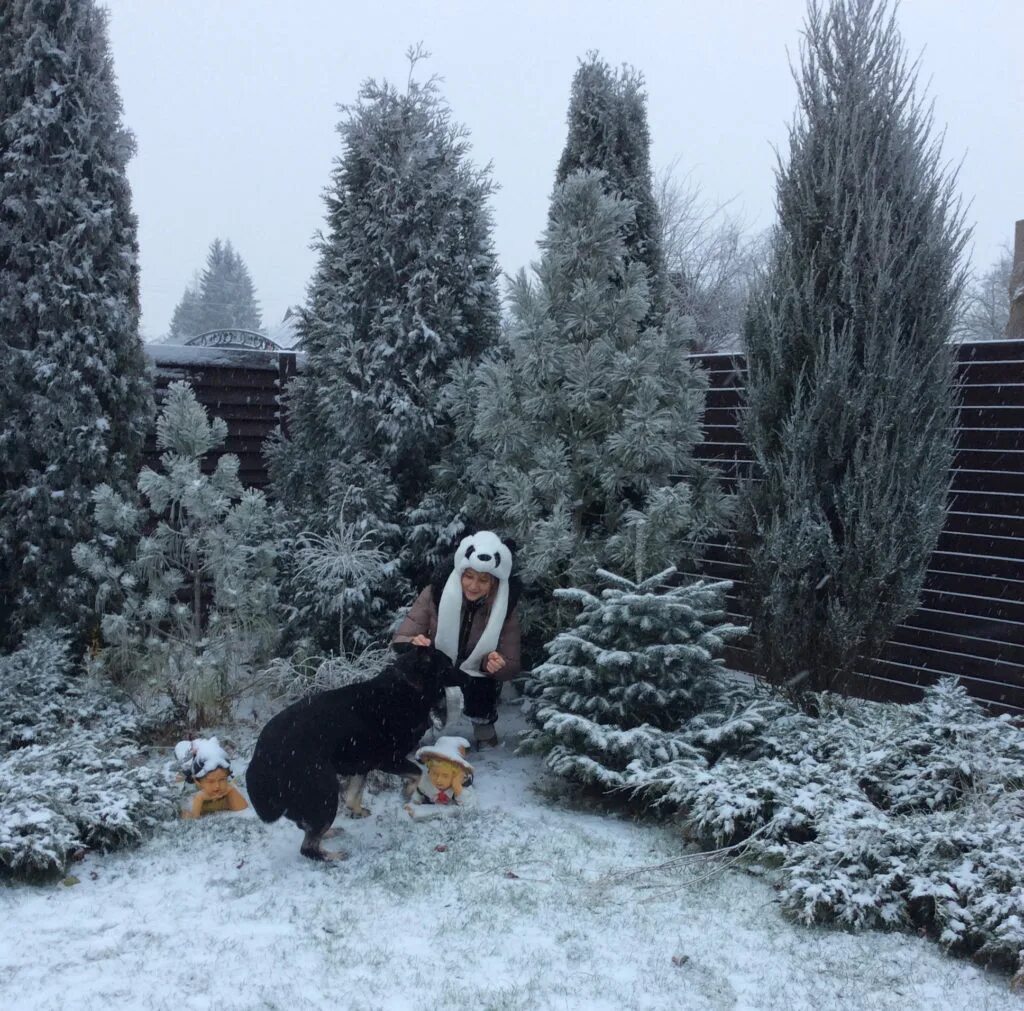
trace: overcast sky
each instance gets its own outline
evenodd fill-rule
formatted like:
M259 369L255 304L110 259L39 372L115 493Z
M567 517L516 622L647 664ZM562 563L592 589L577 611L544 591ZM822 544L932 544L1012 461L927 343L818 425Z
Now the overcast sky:
M712 202L726 201L756 229L773 221L773 146L782 144L796 103L788 58L798 52L804 0L666 0L655 2L548 0L354 3L340 0L108 0L112 47L127 123L138 139L138 154L128 168L140 230L144 335L151 340L165 332L175 305L215 236L231 240L250 268L268 326L279 321L288 305L302 303L316 261L309 245L323 221L322 192L339 149L337 105L352 101L367 77L406 80L408 45L421 41L433 55L420 74L436 73L455 117L470 128L475 162L491 162L500 189L493 202L496 247L503 271L513 272L535 259L557 161L564 142L568 94L578 57L595 48L612 64L631 63L646 74L655 170L676 162ZM899 20L909 50L920 56L949 160L961 162L960 187L975 229L973 261L986 267L1012 239L1014 219L1024 218L1024 3L1019 0L903 0Z

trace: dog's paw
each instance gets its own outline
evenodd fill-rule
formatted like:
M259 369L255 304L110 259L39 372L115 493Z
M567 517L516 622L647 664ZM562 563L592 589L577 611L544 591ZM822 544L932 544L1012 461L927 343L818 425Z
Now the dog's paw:
M346 812L348 817L356 819L366 818L371 816L372 812L369 808L363 807L357 808L346 808Z
M333 862L346 860L350 857L348 851L328 851L318 847L303 847L299 850L302 856L317 862Z

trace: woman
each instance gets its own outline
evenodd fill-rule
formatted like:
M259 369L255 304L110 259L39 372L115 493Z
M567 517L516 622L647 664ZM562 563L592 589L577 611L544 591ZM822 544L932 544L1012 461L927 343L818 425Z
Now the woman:
M463 539L456 553L452 572L435 580L421 592L394 636L394 641L434 647L447 655L463 675L464 711L473 724L477 748L495 747L499 742L495 729L500 682L515 678L520 672L520 626L516 609L520 588L518 580L511 578L513 544L504 542L491 531L481 531Z

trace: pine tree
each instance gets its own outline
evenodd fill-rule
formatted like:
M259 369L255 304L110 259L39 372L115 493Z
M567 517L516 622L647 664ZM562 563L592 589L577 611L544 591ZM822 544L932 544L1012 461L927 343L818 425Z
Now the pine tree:
M559 599L581 605L571 629L559 633L545 646L549 659L534 669L526 711L535 728L523 741L529 749L545 753L548 766L567 778L609 789L627 786L631 769L687 760L702 767L715 749L707 747L710 739L720 746L742 701L736 685L723 670L720 656L726 642L745 630L724 622L722 603L730 584L701 582L671 587L675 571L671 568L637 583L605 571L596 573L605 586L598 596L581 589L556 589ZM711 724L721 732L708 735Z
M666 273L659 208L655 196L650 160L650 138L647 116L647 100L643 75L627 65L616 72L594 52L581 62L573 79L568 114L568 137L556 171L556 184L564 183L571 174L584 170L604 172L607 191L634 202L635 214L626 234L628 257L639 259L647 269L651 322L660 322L666 310Z
M488 476L467 486L466 510L511 534L519 543L517 570L545 592L559 586L584 585L596 567L611 566L635 572L639 578L683 558L687 542L717 518L717 496L692 454L701 434L705 379L687 360L688 330L670 323L659 329L640 325L649 310L646 270L640 261L628 257L626 240L635 215L632 203L609 194L601 173L583 172L556 187L535 284L522 271L510 289L511 316L502 347L475 366L458 366L446 394L460 436L452 482L465 473ZM547 610L545 629L562 627L554 611Z
M138 683L168 696L192 722L203 722L218 713L229 693L257 662L266 659L277 639L275 567L276 546L269 509L262 491L244 490L238 478L239 460L233 453L220 456L212 475L201 472L202 457L223 445L228 429L222 418L210 419L186 382L171 383L157 423L157 447L162 450L160 473L143 467L137 482L143 502L101 485L94 494L96 538L75 546L73 559L92 584L105 645L99 663L114 680Z
M807 688L840 686L860 655L870 655L884 643L894 625L915 606L931 552L943 525L953 448L953 361L947 346L963 281L959 260L966 238L951 176L943 171L939 141L930 138L931 116L915 92L915 75L887 4L868 0L834 0L826 11L811 3L797 84L800 113L790 132L789 160L777 170L778 220L766 274L746 324L749 371L745 433L755 457L755 481L746 487L745 537L751 556L749 599L763 672L776 679L800 678Z
M224 329L244 329L258 331L262 325L261 315L253 283L246 264L229 241L222 242L218 237L211 244L204 270L198 280L188 285L173 315L169 333L170 340L183 340L211 330Z
M499 335L500 310L488 199L493 189L489 169L471 165L466 129L454 122L433 78L421 84L411 76L404 92L388 83L367 82L339 126L343 146L327 194L328 230L319 243L320 262L299 327L308 367L289 389L290 441L279 441L269 450L274 489L308 531L325 535L335 528L343 507L359 533L371 533L374 546L413 565L405 531L416 524L421 549L441 539L450 507L432 493L431 467L447 452L452 427L439 402L439 391L453 362L476 359ZM372 634L410 591L398 577L390 582L396 599L387 602L368 587L344 621L355 636ZM413 68L422 53L411 53Z
M71 562L71 546L89 535L92 491L102 481L121 488L133 479L151 415L151 390L140 341L136 225L125 168L133 152L134 140L124 125L106 34L106 15L90 0L9 0L0 7L0 362L0 643L50 615L73 621L80 585Z

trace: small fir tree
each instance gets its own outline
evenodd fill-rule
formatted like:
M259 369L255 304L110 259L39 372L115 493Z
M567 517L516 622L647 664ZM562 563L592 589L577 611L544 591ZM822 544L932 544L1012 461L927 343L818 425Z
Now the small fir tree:
M152 411L151 390L140 340L136 224L125 170L135 143L121 121L121 107L106 36L106 14L90 0L70 4L44 0L10 0L0 6L0 362L0 644L12 642L24 628L49 617L75 621L83 587L71 561L72 545L90 535L92 490L102 482L124 490L134 478Z
M628 258L626 240L633 218L633 204L610 194L600 173L575 174L556 189L535 284L521 272L511 288L510 322L501 348L476 366L457 365L446 394L461 442L446 464L446 480L464 485L466 510L489 524L499 525L518 540L517 569L542 590L585 584L597 567L612 566L643 576L678 561L686 552L686 543L719 519L720 502L706 474L694 460L693 449L701 438L705 380L687 359L688 330L670 321L661 329L642 325L649 308L646 270L639 260ZM545 631L564 627L555 610L545 607ZM488 477L465 483L464 473Z
M666 310L666 274L660 215L650 164L650 138L647 115L647 99L643 74L625 65L617 72L594 52L579 64L572 83L566 144L556 169L556 184L564 183L573 173L586 170L603 172L607 191L633 202L635 213L625 235L628 258L637 258L647 268L651 322L660 322Z
M535 728L524 740L529 749L543 752L550 768L568 778L611 790L628 784L630 770L685 760L704 766L712 741L717 748L743 725L733 711L740 696L719 659L726 642L745 631L724 621L722 598L730 583L699 583L670 587L675 570L669 569L637 583L601 570L597 577L607 585L598 596L580 589L556 590L557 597L581 606L572 628L559 633L546 647L549 659L534 669L526 711Z
M744 431L755 456L755 480L746 487L744 532L751 559L749 599L762 670L774 679L803 678L806 688L841 686L858 658L882 647L894 625L915 607L928 561L944 523L953 447L953 362L948 343L964 278L959 262L965 236L952 178L943 172L939 142L930 138L931 115L915 94L915 76L888 5L871 0L834 0L825 10L812 2L797 82L801 113L790 132L789 161L777 170L778 221L765 276L746 324L749 371Z
M274 530L263 493L244 489L238 478L239 459L230 453L220 457L211 475L202 473L202 457L223 444L228 430L222 418L210 421L186 382L171 383L157 425L157 446L163 450L160 473L144 467L137 481L144 503L135 504L103 485L95 493L95 522L100 532L93 542L76 545L73 558L96 587L96 606L105 645L99 656L101 666L121 684L141 684L152 692L167 694L181 713L194 723L208 722L256 663L269 655L277 639Z
M270 445L270 469L275 491L303 529L325 536L334 528L343 502L358 534L369 534L377 547L402 564L385 588L355 587L344 620L357 646L379 633L394 608L409 598L415 563L404 533L415 524L420 552L444 537L452 505L435 494L430 469L449 449L452 426L439 401L439 391L453 362L475 359L498 338L500 314L488 199L493 189L489 168L479 169L470 164L467 130L454 122L433 78L422 84L411 76L404 91L388 83L367 82L339 126L343 147L327 193L328 231L319 241L320 262L298 327L308 366L289 388L290 438ZM410 53L413 68L423 53Z

